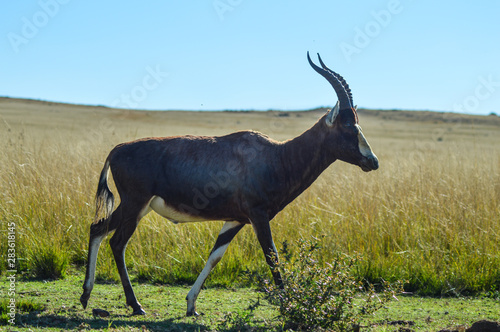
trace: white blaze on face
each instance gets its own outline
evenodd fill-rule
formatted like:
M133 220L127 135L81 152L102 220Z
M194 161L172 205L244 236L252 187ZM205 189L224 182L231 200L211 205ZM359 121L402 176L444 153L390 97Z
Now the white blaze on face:
M358 140L359 150L361 154L365 157L376 157L371 148L369 144L365 138L362 132L361 127L357 124L355 125L358 130Z

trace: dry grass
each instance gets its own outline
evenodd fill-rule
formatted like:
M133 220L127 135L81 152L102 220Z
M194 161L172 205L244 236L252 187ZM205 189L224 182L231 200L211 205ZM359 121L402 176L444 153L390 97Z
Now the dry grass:
M424 112L362 111L359 118L366 136L380 160L381 167L377 172L364 173L357 167L336 161L316 183L273 220L272 225L275 241L324 236L329 244L322 249L327 261L337 251L361 253L366 259L359 267L359 275L373 282L381 279L408 279L407 290L430 294L450 294L484 291L500 286L500 117L478 117ZM108 151L118 143L141 137L186 134L218 135L244 129L259 130L276 139L290 138L310 127L321 116L321 111L289 113L267 112L140 112L0 98L0 135L3 145L0 161L0 217L3 222L16 222L18 268L26 273L33 272L34 257L44 251L64 254L70 263L80 266L85 262L89 227L94 211L93 201L99 173ZM174 225L151 212L142 222L127 249L127 261L133 274L142 278L165 282L191 282L201 269L221 226L220 222L185 225ZM240 233L209 280L213 284L228 284L238 279L244 269L267 272L262 253L249 227ZM99 278L117 278L109 247L103 245L98 262ZM1 241L0 249L6 253L7 241Z

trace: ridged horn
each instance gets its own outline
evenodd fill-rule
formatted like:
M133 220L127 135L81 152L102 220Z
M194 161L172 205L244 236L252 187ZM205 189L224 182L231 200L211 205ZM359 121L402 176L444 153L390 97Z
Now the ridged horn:
M320 63L323 68L318 67L317 65L313 63L309 55L309 52L307 52L307 56L309 63L314 70L327 79L327 81L331 84L335 91L339 100L341 109L352 108L353 103L352 100L352 94L350 89L347 83L343 77L329 69L323 62L318 53L318 56Z
M348 96L350 101L350 105L352 106L354 105L352 97L352 93L350 89L348 84L344 78L339 74L330 69L325 65L320 56L318 52L318 58L321 65L326 71L328 71L336 77L340 82L344 88Z

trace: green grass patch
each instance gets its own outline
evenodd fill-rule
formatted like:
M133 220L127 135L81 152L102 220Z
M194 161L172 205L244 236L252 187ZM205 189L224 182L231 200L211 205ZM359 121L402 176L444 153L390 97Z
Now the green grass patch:
M14 304L8 299L2 299L0 302L0 324L5 325L12 325L11 322L15 322L20 315L29 314L33 312L40 312L44 310L45 306L38 302L36 302L31 299L22 299L15 300ZM12 317L13 309L17 317Z
M66 251L50 246L42 246L34 249L30 254L30 267L29 276L33 278L51 280L61 279L65 277L69 263L69 257Z
M91 296L87 310L83 310L79 302L84 276L80 274L69 274L65 279L47 282L41 281L18 281L16 288L17 294L17 303L27 303L26 308L17 314L15 327L10 329L22 332L35 331L87 330L104 331L282 331L282 325L278 319L279 312L277 307L266 302L261 293L249 288L230 289L226 288L211 288L202 290L197 302L197 308L202 315L198 317L185 317L186 305L185 297L189 291L189 287L142 284L134 284L136 295L147 313L144 317L130 316L131 309L125 305L125 299L121 284L97 284ZM417 331L436 331L446 328L456 329L460 326L470 326L473 322L483 319L498 320L500 309L499 299L482 297L434 298L411 296L398 296L398 301L393 301L373 314L361 320L362 331L391 331L398 330L398 326L388 324L398 322L414 322L411 328ZM92 317L93 308L105 309L111 313L109 318ZM8 283L3 278L0 285L4 290ZM256 306L256 301L260 301L260 305Z

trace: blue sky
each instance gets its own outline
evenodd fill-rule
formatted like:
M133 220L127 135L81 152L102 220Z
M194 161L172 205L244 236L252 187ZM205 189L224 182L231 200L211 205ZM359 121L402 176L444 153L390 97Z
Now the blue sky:
M158 110L169 109L204 110L237 109L275 109L294 110L334 105L336 99L332 87L308 65L306 58L307 50L314 56L318 51L328 66L346 78L352 89L355 104L368 108L449 111L479 114L500 113L500 1L440 1L418 0L346 1L178 0L164 1L26 0L3 2L0 16L0 96L32 98L54 101Z

